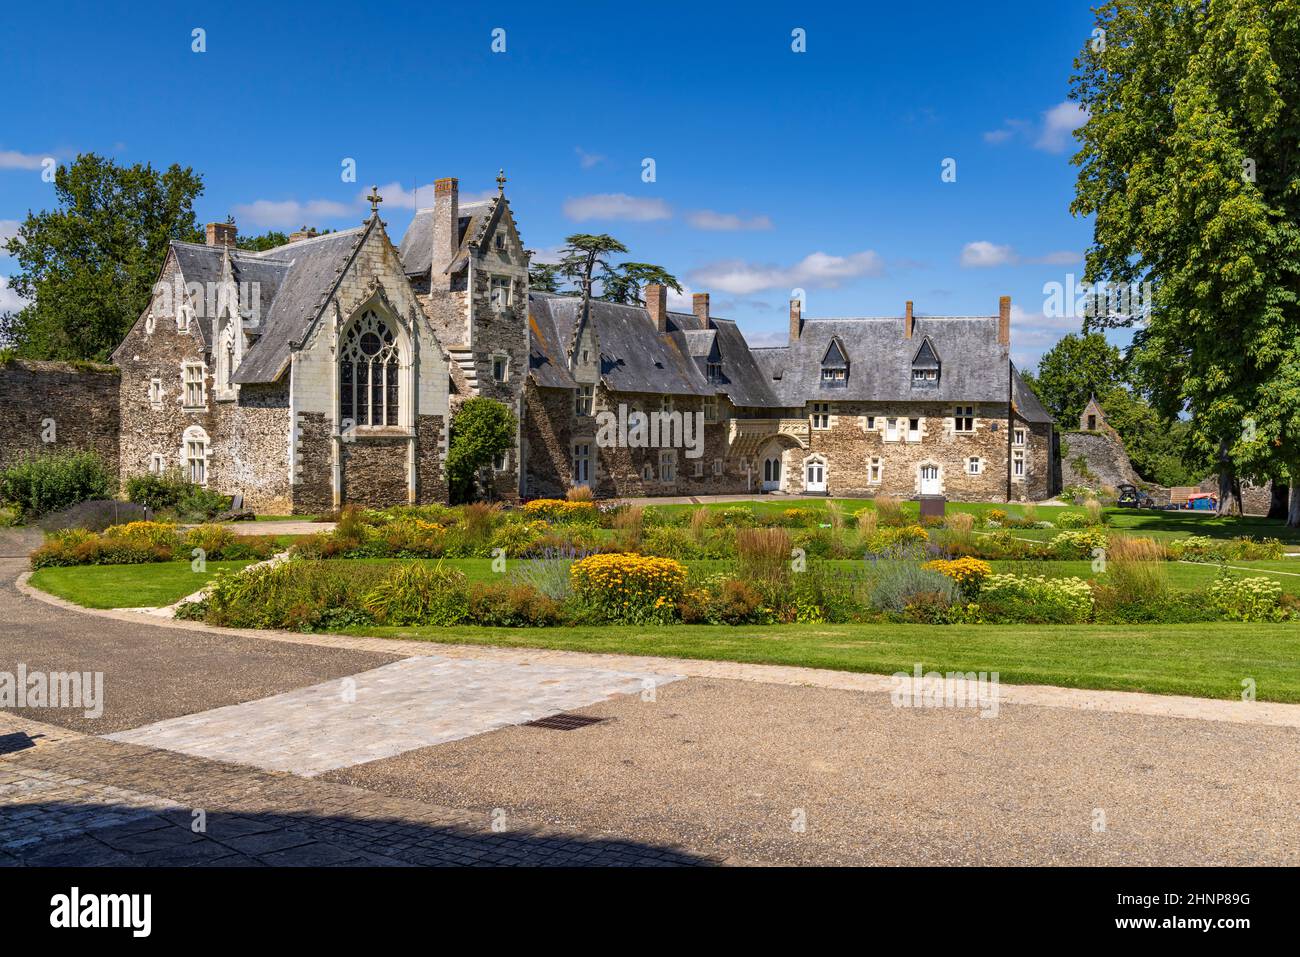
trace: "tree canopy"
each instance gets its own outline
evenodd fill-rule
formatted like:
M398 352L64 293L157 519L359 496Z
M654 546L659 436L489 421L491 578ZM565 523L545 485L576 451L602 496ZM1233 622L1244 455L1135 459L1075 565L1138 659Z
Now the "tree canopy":
M1093 394L1104 395L1123 381L1123 358L1119 349L1108 343L1102 333L1089 333L1082 335L1070 334L1063 337L1040 359L1034 381L1034 391L1047 409L1064 428L1072 428Z
M491 468L495 459L514 447L517 427L516 417L504 403L484 397L475 397L465 401L453 416L446 462L446 472L453 503L471 501L478 491L477 484L488 485L484 476Z
M203 191L202 177L191 169L173 165L161 173L148 164L124 166L90 152L56 169L54 181L56 208L28 214L6 248L20 266L10 285L29 305L0 321L0 331L19 357L42 359L106 359L147 305L170 240L201 241L192 203Z
M1296 147L1300 122L1300 4L1295 0L1209 0L1194 4L1163 0L1137 4L1114 0L1097 8L1097 31L1077 59L1071 95L1089 114L1076 134L1083 145L1073 160L1079 167L1073 211L1095 216L1094 241L1087 255L1087 279L1115 284L1151 282L1151 309L1135 330L1130 354L1133 370L1164 420L1190 412L1190 440L1202 450L1216 449L1223 494L1238 474L1295 481L1300 474L1300 153ZM1300 495L1293 492L1292 524L1300 524ZM1099 323L1134 324L1134 317L1100 317Z

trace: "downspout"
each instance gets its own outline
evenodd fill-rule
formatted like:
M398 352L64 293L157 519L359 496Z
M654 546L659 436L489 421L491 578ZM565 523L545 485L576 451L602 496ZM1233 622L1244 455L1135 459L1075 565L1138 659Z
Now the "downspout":
M1009 360L1008 365L1008 403L1006 465L1006 502L1011 502L1012 482L1012 459L1014 428L1014 419L1015 411L1013 398L1014 390L1014 367Z

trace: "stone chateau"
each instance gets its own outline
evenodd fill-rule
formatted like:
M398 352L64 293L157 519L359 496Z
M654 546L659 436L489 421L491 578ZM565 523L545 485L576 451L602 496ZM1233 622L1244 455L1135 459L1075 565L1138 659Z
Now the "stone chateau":
M751 348L734 321L711 315L709 294L695 294L691 313L669 310L665 287L647 286L644 307L594 302L584 317L579 298L529 291L528 257L500 177L496 197L461 205L455 178L437 181L433 208L420 210L397 246L376 211L357 228L327 234L295 233L287 245L260 253L236 249L234 224L208 224L205 244L171 243L152 302L112 356L120 374L120 476L173 469L265 512L320 512L348 503L379 505L446 501L444 468L450 417L464 399L483 395L508 404L520 422L515 448L493 465L497 494L504 499L557 495L576 485L590 485L599 496L686 495L767 491L816 494L942 495L957 500L1037 500L1053 493L1053 421L1021 380L1010 358L1010 299L1003 297L996 316L960 317L903 316L843 318L804 318L799 300L791 301L787 345ZM647 419L668 423L657 443L641 441ZM621 421L615 442L599 423Z

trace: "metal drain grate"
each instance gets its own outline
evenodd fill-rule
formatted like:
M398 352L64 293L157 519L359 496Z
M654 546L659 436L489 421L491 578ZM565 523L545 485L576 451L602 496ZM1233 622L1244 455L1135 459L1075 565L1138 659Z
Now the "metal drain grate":
M526 726L562 731L570 731L608 720L602 717L594 717L569 713L560 713L525 723Z
M5 755L35 747L35 739L45 736L41 734L29 735L25 732L16 732L0 736L0 755Z

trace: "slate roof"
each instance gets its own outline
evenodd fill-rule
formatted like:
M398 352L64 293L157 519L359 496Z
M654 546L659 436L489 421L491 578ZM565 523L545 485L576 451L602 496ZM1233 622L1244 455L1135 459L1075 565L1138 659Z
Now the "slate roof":
M907 401L915 396L911 383L912 360L927 336L940 357L946 357L937 388L926 388L924 398L928 401L1006 402L1009 387L1010 359L1008 347L998 342L998 317L917 317L912 338L904 337L904 318L806 319L800 338L791 346L752 350L781 404L790 408L821 398L833 401ZM821 361L833 339L841 344L851 369L844 386L829 389L821 388Z
M278 378L288 363L291 345L301 342L343 269L351 258L369 226L365 225L297 242L265 252L261 257L287 261L287 270L268 312L264 314L261 334L245 354L233 378L239 384L271 382Z
M1012 365L1012 388L1013 400L1017 413L1031 423L1051 423L1055 421L1051 414L1047 411L1038 398L1023 380L1018 370Z
M430 271L432 264L434 210L430 208L418 210L402 239L398 253L408 276L422 275ZM458 205L459 251L450 264L439 264L439 268L454 271L464 262L467 244L480 238L484 224L495 208L497 198Z
M716 390L706 382L703 374L692 359L684 338L658 333L654 328L644 307L623 305L596 300L589 305L599 350L601 377L606 386L615 391L679 395L714 395ZM568 351L581 308L581 298L530 291L530 326L542 331L542 339L530 335L530 367L539 386L544 384L542 376L556 375L555 370L562 369L567 377ZM540 376L537 368L545 370Z

